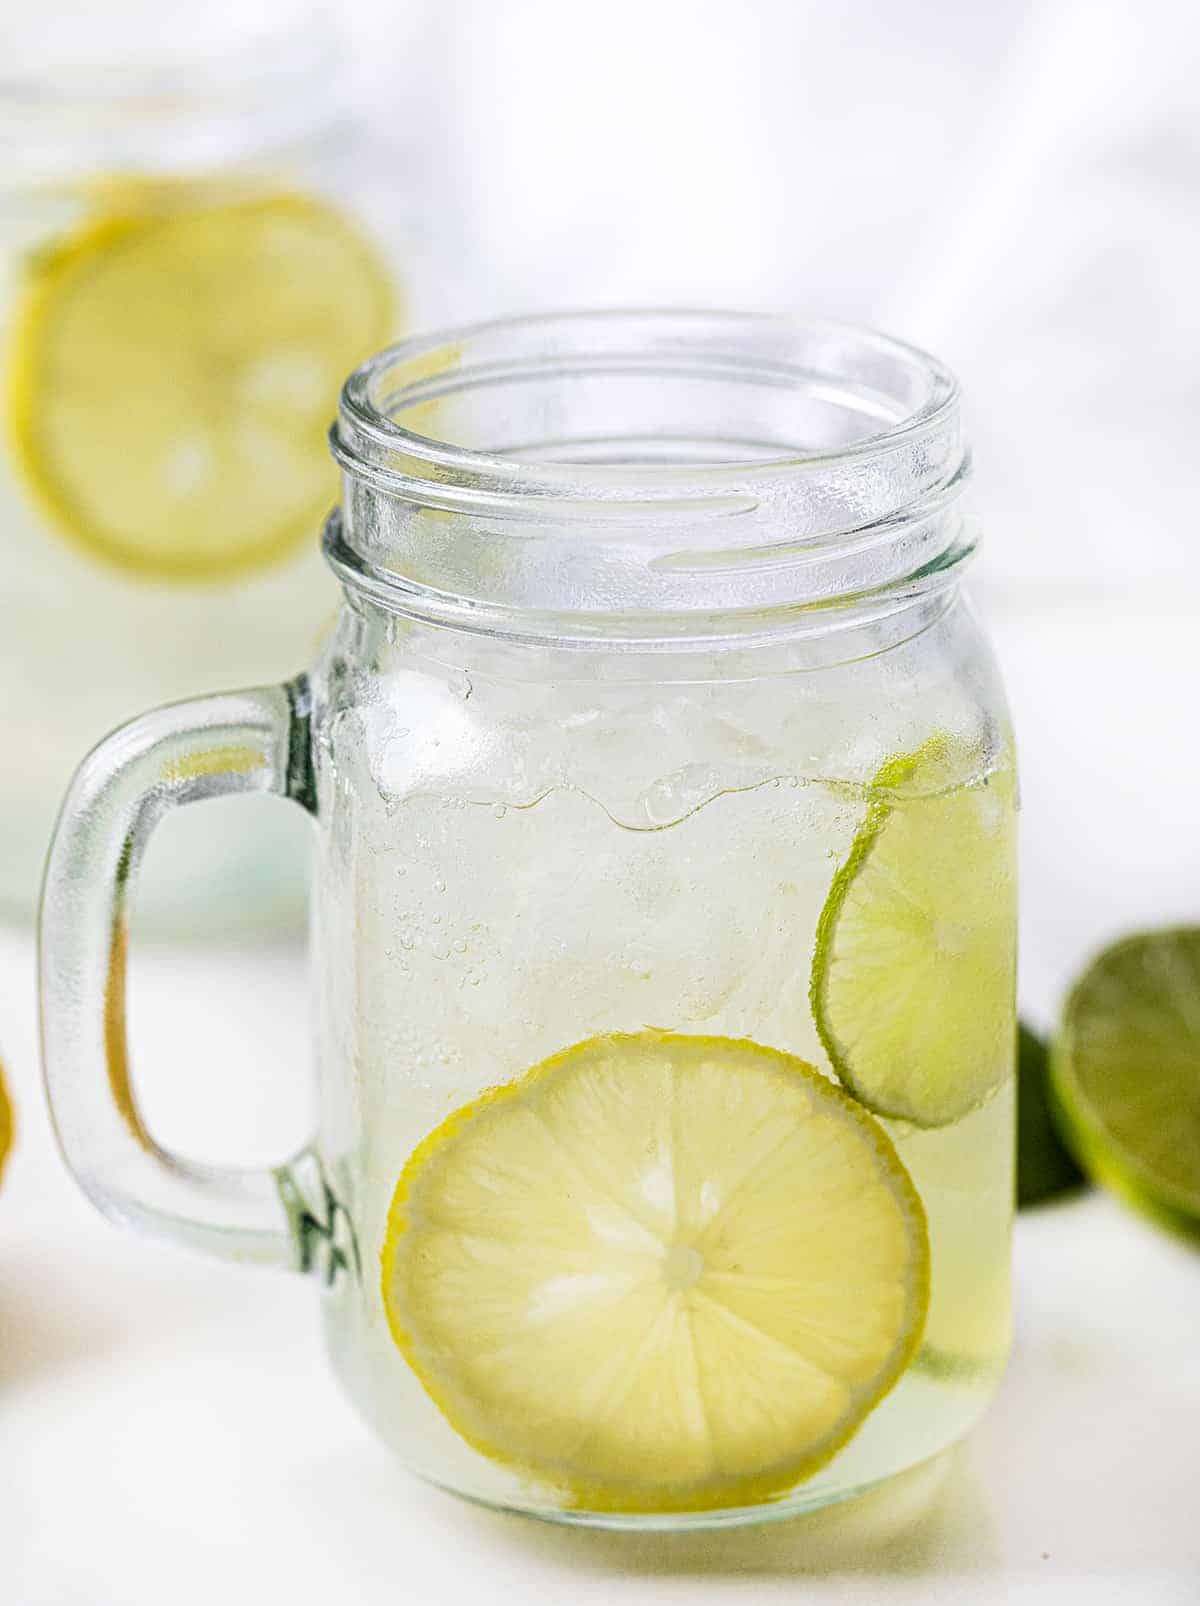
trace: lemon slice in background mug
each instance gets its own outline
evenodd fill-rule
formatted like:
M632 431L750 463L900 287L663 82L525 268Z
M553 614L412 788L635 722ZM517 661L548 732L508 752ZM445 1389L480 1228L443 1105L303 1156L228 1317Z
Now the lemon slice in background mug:
M900 1376L919 1342L928 1303L929 1251L923 1208L895 1149L879 1124L810 1065L748 1041L648 1033L597 1038L575 1046L454 1113L414 1151L396 1186L383 1253L383 1298L394 1340L450 1424L477 1450L563 1490L573 1505L596 1510L698 1510L755 1503L789 1487L831 1458Z
M1132 936L1103 951L1092 963L1069 994L1051 1057L1051 1084L1063 1130L1085 1170L1139 1208L1180 1231L1200 1238L1200 928L1180 928Z
M820 1039L841 1082L874 1113L931 1128L948 1124L972 1111L1012 1073L1013 1055L1015 848L1013 777L1005 770L979 778L975 752L947 737L935 736L916 752L891 759L874 777L866 816L846 861L835 876L817 927L810 996Z
M324 438L344 376L392 334L393 296L387 273L368 243L332 206L316 198L194 183L111 179L89 188L87 220L33 266L25 301L18 311L11 362L10 417L16 457L34 497L56 526L95 556L151 577L206 581L277 560L310 535L335 491Z

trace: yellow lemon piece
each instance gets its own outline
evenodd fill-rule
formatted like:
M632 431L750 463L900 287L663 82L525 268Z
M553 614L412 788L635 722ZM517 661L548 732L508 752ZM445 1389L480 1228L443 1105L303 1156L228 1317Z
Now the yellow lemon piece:
M12 1109L4 1079L2 1068L0 1068L0 1176L2 1176L12 1143L13 1131L13 1122Z
M456 1112L419 1146L398 1178L383 1251L383 1298L394 1340L449 1423L478 1451L555 1487L574 1507L607 1511L684 1511L748 1505L784 1492L831 1458L905 1370L919 1341L928 1303L929 1251L922 1204L887 1135L876 1121L804 1061L748 1041L648 1033L599 1037L569 1049Z
M915 752L892 759L876 774L865 819L847 859L834 878L817 930L810 988L811 1005L819 1034L840 1081L873 1112L926 1127L944 1126L968 1114L1012 1074L1014 1060L1016 791L1011 770L995 770L982 779L966 779L979 769L978 754L940 735Z
M35 265L15 326L9 406L15 454L35 499L59 529L94 555L150 577L206 582L279 559L311 535L336 488L324 440L342 382L349 370L392 336L393 289L370 244L328 203L302 194L265 194L214 185L112 179L89 188L89 219Z

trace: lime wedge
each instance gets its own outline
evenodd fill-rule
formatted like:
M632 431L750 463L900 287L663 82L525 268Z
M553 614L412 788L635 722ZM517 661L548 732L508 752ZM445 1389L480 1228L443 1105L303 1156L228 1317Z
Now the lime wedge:
M451 1426L479 1452L559 1488L573 1506L605 1511L699 1510L752 1504L790 1487L830 1459L906 1369L919 1341L928 1305L928 1242L923 1208L885 1130L839 1089L804 1062L747 1041L650 1033L590 1039L452 1114L411 1156L396 1186L382 1257L382 1294L394 1341Z
M1011 770L993 770L976 780L981 766L966 746L940 736L882 766L871 786L867 813L846 860L834 878L817 926L810 996L820 1038L839 1080L873 1112L926 1127L946 1126L973 1110L1012 1073L1015 971L1015 789Z
M1051 1057L1052 1088L1065 1131L1084 1169L1141 1209L1177 1229L1200 1237L1200 928L1180 928L1132 936L1108 948L1096 958L1070 992Z
M1046 1044L1022 1023L1018 1033L1017 1074L1018 1078L1017 1197L1020 1209L1049 1201L1065 1192L1077 1190L1085 1180L1083 1173L1059 1135L1052 1114L1048 1083L1049 1057Z

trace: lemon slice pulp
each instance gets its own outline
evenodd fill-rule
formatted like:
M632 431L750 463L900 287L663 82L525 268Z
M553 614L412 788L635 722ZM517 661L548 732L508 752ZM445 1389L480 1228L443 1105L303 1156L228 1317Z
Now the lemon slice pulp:
M345 374L392 334L393 295L387 274L364 238L328 203L302 194L264 194L180 181L109 181L91 186L87 221L35 266L16 320L10 375L10 421L16 459L33 496L56 528L98 558L148 577L208 581L276 560L312 534L335 489L324 437Z
M929 1254L924 1210L883 1128L810 1065L748 1041L648 1033L599 1038L577 1045L459 1110L419 1146L398 1178L383 1251L382 1295L394 1340L451 1426L482 1453L553 1485L575 1506L608 1511L699 1510L755 1503L789 1488L831 1458L896 1381L917 1347L928 1303Z
M968 1114L1012 1074L1014 1052L1015 938L1015 796L1011 771L998 770L968 783L972 754L947 737L934 737L917 752L892 759L875 776L865 821L835 878L818 923L810 995L818 1032L839 1080L873 1112L926 1127L944 1126Z

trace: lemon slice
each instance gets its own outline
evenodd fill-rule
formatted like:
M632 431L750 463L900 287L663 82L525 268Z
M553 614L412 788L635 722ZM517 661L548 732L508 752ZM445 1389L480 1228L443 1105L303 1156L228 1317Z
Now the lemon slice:
M148 576L206 581L278 559L311 534L335 490L324 437L345 374L391 336L393 312L389 278L367 242L328 204L300 194L266 195L195 184L112 180L92 187L90 219L34 267L25 302L18 311L11 369L10 413L15 452L33 495L58 528L94 555Z
M1108 948L1096 958L1070 992L1051 1058L1051 1086L1066 1134L1087 1171L1159 1221L1200 1238L1200 928L1177 928L1132 936Z
M1015 796L1011 771L995 771L973 784L962 784L974 767L971 753L946 737L934 737L917 752L892 759L874 777L867 814L845 863L836 874L818 923L810 995L818 1033L840 1081L875 1113L932 1128L950 1123L969 1113L1012 1073L1014 1050L1015 932Z
M565 1051L451 1115L412 1155L396 1186L383 1253L383 1297L394 1340L450 1424L479 1451L559 1488L571 1505L605 1511L697 1510L751 1504L787 1489L831 1458L895 1382L915 1352L928 1304L929 1255L924 1210L884 1130L810 1065L747 1041L648 1033L596 1038Z

